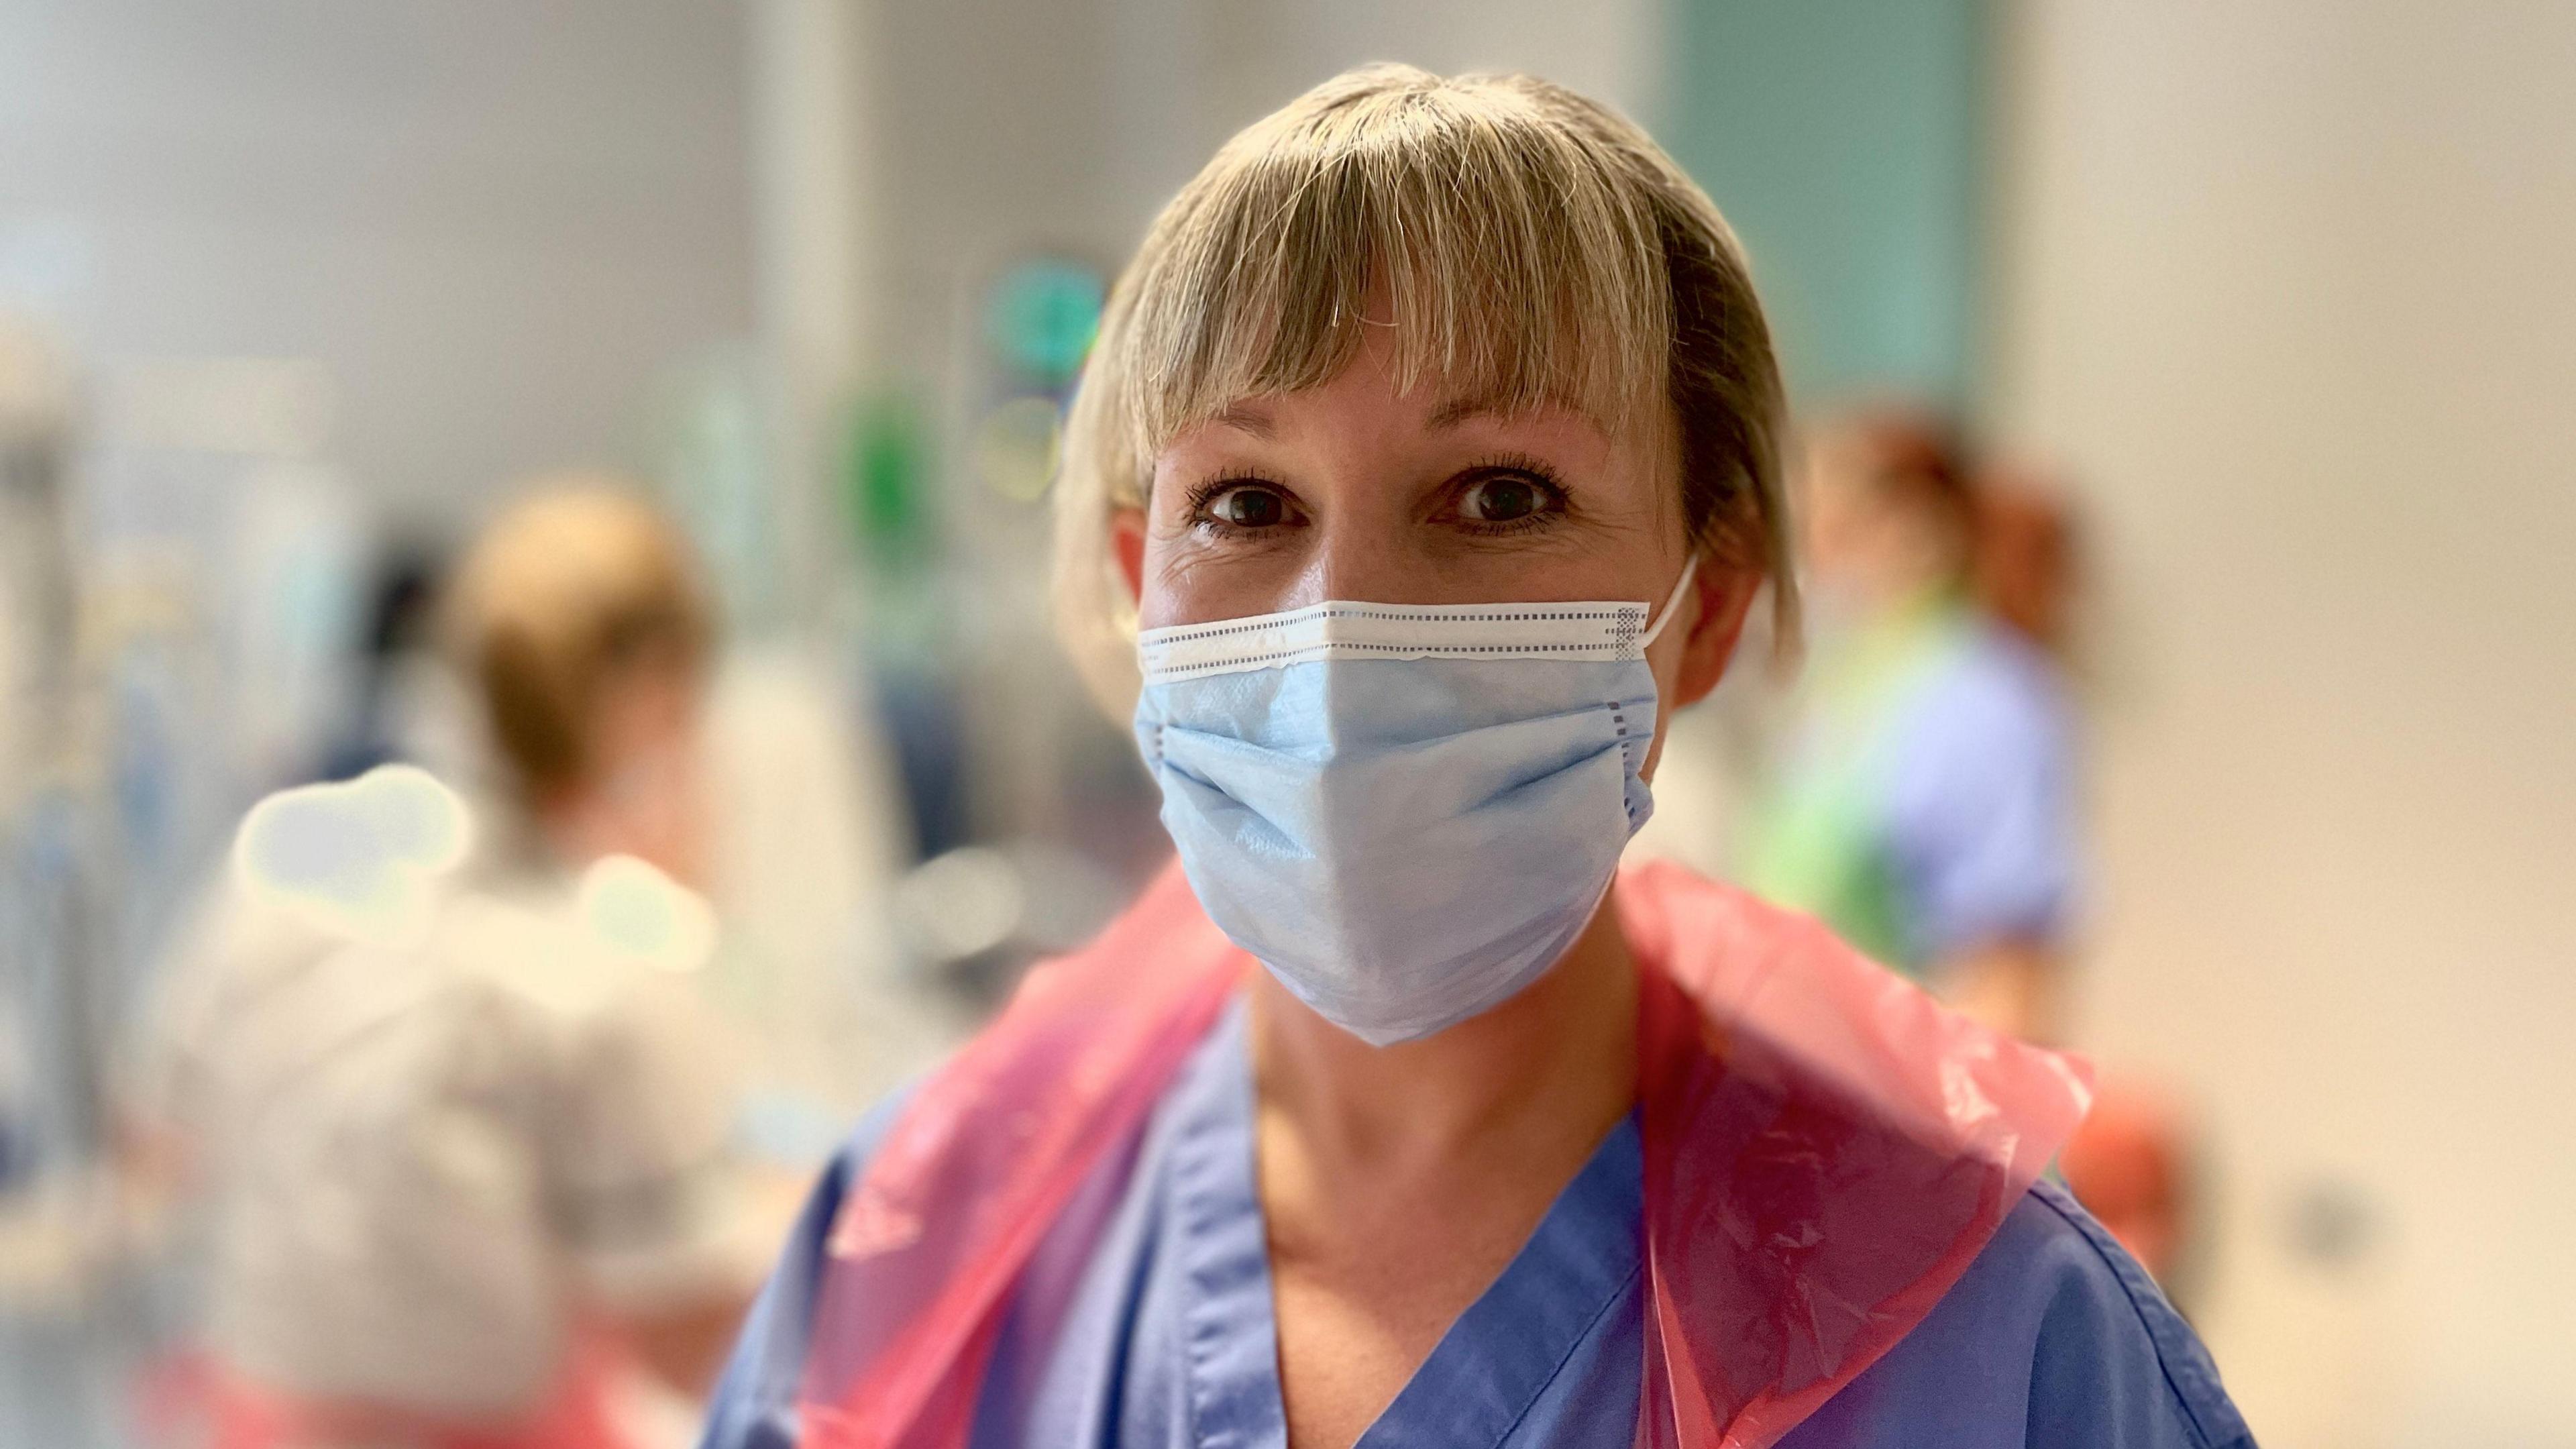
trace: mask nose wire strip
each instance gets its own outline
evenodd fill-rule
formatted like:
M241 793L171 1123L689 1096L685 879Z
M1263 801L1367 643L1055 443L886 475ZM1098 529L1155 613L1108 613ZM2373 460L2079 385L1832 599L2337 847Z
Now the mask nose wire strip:
M1641 651L1653 644L1678 612L1678 603L1694 579L1699 555L1694 551L1688 557L1677 582L1654 621L1640 637L1638 647Z

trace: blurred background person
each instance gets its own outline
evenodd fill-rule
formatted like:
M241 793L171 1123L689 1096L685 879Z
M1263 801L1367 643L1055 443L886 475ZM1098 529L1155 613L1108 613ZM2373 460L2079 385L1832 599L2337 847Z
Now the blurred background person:
M2018 513L2006 531L1988 532L1992 508L1943 428L1923 417L1884 411L1827 428L1809 442L1798 513L1813 620L1812 652L1767 779L1754 787L1739 838L1737 879L1768 898L1817 914L1876 957L1914 975L1988 1023L2021 1035L2053 1036L2058 1029L2057 995L2080 866L2072 715L2060 669L2037 630L2058 628L2064 572L2046 562L2063 531Z
M704 700L713 663L716 620L688 545L632 485L611 477L574 475L537 480L489 525L461 560L446 604L451 664L469 685L489 749L478 786L526 864L580 865L614 852L639 857L699 891L707 879L711 805L702 745Z
M1753 778L1733 791L1742 815L1731 821L1739 880L1776 900L1813 912L1988 1024L2031 1038L2062 1039L2074 957L2071 917L2083 876L2075 709L2065 662L2077 606L2074 533L2062 497L2037 477L1972 468L1953 432L1921 411L1882 409L1831 421L1810 440L1799 484L1812 654L1779 701L1738 693L1733 724L1752 737ZM2195 1235L2193 1149L2179 1109L2114 1073L2057 1164L2070 1188L2177 1303L2188 1310ZM1705 815L1664 828L1708 832L1719 824Z
M466 793L403 766L271 798L244 822L224 899L168 979L140 1109L180 1184L203 1195L209 1247L207 1363L180 1404L211 1416L223 1442L297 1449L359 1444L604 1446L678 1441L780 1224L740 1146L739 1044L707 1010L699 982L717 948L714 915L692 889L708 877L708 788L700 738L713 623L685 545L646 504L602 479L549 483L501 516L464 557L445 603L451 649L491 740L491 777Z
M720 949L695 985L717 1017L755 1049L745 1082L741 1127L753 1149L789 1172L807 1170L832 1148L850 1115L922 1069L962 1032L965 1017L935 981L909 973L892 937L889 895L906 851L901 802L861 712L834 698L824 669L802 650L724 633L704 584L699 553L632 480L574 475L535 480L459 564L448 609L474 643L446 651L456 690L414 683L412 715L397 728L423 758L519 809L570 859L621 850L651 861L708 899L724 926ZM690 639L687 656L607 662L633 646L596 635L612 580L632 590L650 578L672 616L640 637L656 652ZM531 775L529 761L597 758L606 772L568 789L559 772ZM441 706L462 696L482 702L482 716L460 727Z

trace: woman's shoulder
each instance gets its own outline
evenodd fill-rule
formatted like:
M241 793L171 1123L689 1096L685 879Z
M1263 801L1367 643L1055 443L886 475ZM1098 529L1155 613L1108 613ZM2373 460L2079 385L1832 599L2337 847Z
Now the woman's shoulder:
M2030 1257L2048 1304L2036 1345L2034 1402L2053 1389L2060 1402L2067 1402L2066 1383L2120 1367L2135 1374L2138 1384L2189 1420L2195 1441L2219 1447L2252 1441L2203 1342L2143 1268L2061 1185L2045 1180L2028 1195L2011 1219L2019 1249Z
M2028 1193L1933 1313L1855 1384L1845 1415L1913 1423L1917 1436L1888 1442L1952 1442L1935 1434L1923 1437L1924 1415L1959 1413L1990 1428L2000 1419L2021 1426L2027 1445L2087 1444L2120 1449L2250 1449L2253 1441L2198 1337L2138 1264L2060 1186L2043 1181Z
M869 1110L821 1170L769 1280L739 1334L731 1360L711 1400L702 1449L786 1449L797 1442L795 1404L811 1335L814 1309L826 1268L830 1233L842 1203L889 1132L915 1087L907 1084Z
M794 1275L801 1283L819 1275L829 1230L850 1190L857 1184L920 1085L918 1077L887 1094L865 1112L822 1167L778 1269L780 1278Z
M732 1360L713 1400L703 1449L785 1449L796 1442L795 1404L812 1338L815 1305L829 1268L832 1227L908 1108L938 1073L936 1069L889 1094L861 1118L821 1173L766 1289L743 1329ZM1227 1093L1229 1086L1250 1090L1243 1045L1244 1013L1239 1000L1224 1011L1161 1092L1148 1120L1139 1129L1142 1144L1134 1156L1115 1154L1107 1166L1124 1177L1139 1159L1151 1159L1178 1124L1213 1111L1248 1123L1248 1102Z

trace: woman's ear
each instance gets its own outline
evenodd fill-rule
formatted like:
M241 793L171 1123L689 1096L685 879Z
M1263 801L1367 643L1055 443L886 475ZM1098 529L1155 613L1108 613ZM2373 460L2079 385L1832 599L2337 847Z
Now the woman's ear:
M1692 586L1697 608L1684 641L1683 654L1675 684L1675 708L1685 707L1707 696L1722 679L1739 642L1755 595L1763 581L1761 570L1708 561L1697 573Z
M1110 525L1110 545L1132 603L1140 601L1145 547L1145 518L1142 508L1120 506L1112 510Z

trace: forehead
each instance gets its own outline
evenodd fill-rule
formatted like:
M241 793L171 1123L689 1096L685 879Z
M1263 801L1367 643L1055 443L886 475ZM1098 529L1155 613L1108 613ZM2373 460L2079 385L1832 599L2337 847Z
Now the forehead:
M1172 439L1225 433L1268 442L1317 427L1347 427L1358 424L1435 436L1488 437L1498 434L1548 435L1567 441L1611 447L1662 410L1630 407L1611 414L1587 399L1550 393L1534 397L1514 395L1485 378L1425 375L1408 363L1397 327L1372 320L1365 325L1354 353L1337 372L1305 387L1252 392L1209 401L1204 414L1184 421Z
M1612 430L1582 411L1551 405L1509 408L1467 398L1426 399L1326 388L1291 394L1242 399L1179 432L1148 460L1149 471L1192 463L1243 448L1312 456L1321 464L1339 454L1335 467L1362 462L1398 467L1476 451L1527 452L1555 465L1582 470L1612 468L1666 475L1678 461L1677 430L1645 427L1645 413Z
M1183 437L1206 429L1237 433L1263 441L1275 441L1312 417L1361 409L1432 435L1494 430L1580 432L1605 443L1613 440L1613 432L1587 410L1546 402L1522 406L1490 398L1423 391L1410 395L1388 389L1373 389L1347 372L1342 379L1300 392L1240 398L1219 407L1202 420L1183 429Z
M1577 337L1536 335L1522 349L1510 347L1507 333L1488 332L1479 354L1460 354L1418 318L1392 324L1360 324L1346 336L1319 335L1298 350L1298 356L1207 358L1196 376L1144 373L1130 410L1143 452L1156 453L1180 435L1208 424L1262 436L1278 429L1282 412L1365 405L1437 432L1484 425L1575 426L1612 441L1632 433L1660 434L1670 420L1659 378L1613 350L1596 356Z

